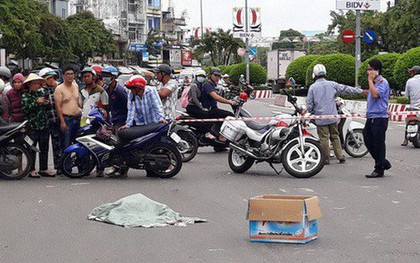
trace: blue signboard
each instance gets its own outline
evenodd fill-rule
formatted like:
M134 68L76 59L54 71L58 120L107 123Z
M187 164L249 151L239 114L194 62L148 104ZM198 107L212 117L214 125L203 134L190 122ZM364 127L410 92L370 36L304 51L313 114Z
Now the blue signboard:
M368 44L371 44L375 42L377 35L376 37L376 32L372 30L366 30L363 36L364 41Z
M253 56L257 54L257 49L255 47L251 47L249 51L249 53L252 57Z
M132 52L138 52L147 51L147 45L145 44L134 43L130 43L129 50Z

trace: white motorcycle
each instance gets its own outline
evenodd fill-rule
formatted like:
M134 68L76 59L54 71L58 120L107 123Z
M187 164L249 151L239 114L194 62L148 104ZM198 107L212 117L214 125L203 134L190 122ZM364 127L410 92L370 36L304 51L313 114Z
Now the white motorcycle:
M420 116L418 115L414 115L410 114L412 115L407 115L406 136L407 140L409 141L413 144L415 148L420 148ZM420 111L420 108L416 107L412 107L411 106L410 111Z
M341 118L338 127L340 136L340 140L343 148L348 155L355 158L359 158L363 157L368 154L368 150L364 142L363 134L363 130L365 125L359 122L354 121L352 117L347 117L345 118ZM351 114L349 110L345 106L345 101L341 98L336 98L336 102L337 108L339 114ZM312 123L308 126L308 131L314 136L319 139L316 126Z
M283 121L272 120L267 124L262 124L251 121L236 120L233 118L227 118L223 124L221 130L221 134L230 141L229 145L230 149L228 157L229 166L235 173L243 173L250 169L255 162L268 162L275 172L280 174L272 164L282 163L285 170L294 177L301 178L309 178L319 173L324 168L325 157L321 149L320 143L305 130L306 121L298 119L293 121L289 124ZM298 107L296 103L297 99L286 93L289 101L294 106L295 110L294 115L301 116L305 114L304 110Z

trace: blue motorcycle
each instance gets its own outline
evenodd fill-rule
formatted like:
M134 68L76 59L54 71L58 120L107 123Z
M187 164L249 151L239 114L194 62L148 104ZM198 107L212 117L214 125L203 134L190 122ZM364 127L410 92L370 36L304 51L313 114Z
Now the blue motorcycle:
M100 111L94 108L89 115L90 123L86 126L81 128L78 132L76 143L65 149L61 161L61 169L64 175L70 178L81 178L89 175L95 167L101 171L108 167L119 167L121 174L126 174L129 168L135 169L146 170L147 176L151 177L170 178L178 174L182 167L182 158L177 146L181 139L176 133L170 132L174 123L164 123L141 126L137 126L124 130L118 132L118 136L112 135L104 136L96 132L99 130L106 131L107 123Z

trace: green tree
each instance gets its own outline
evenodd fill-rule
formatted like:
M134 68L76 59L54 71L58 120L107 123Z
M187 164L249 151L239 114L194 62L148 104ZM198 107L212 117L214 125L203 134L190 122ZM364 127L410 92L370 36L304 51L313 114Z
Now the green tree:
M381 28L384 45L389 52L397 52L402 53L419 45L420 33L420 0L401 0L399 4L393 7L385 13Z
M291 62L287 68L286 73L286 79L289 79L290 77L294 78L297 84L305 85L306 81L306 75L308 68L312 63L314 61L320 57L319 55L308 55L301 57Z
M412 77L408 74L408 69L416 65L420 65L420 46L409 50L405 53L401 55L401 56L396 63L394 67L394 77L400 90L404 90L407 80Z
M299 43L304 36L302 33L296 30L292 29L287 29L289 30L284 30L280 31L280 34L278 42L274 42L272 45L272 49L293 49L300 48L304 45L301 43ZM300 40L297 43L296 40Z
M250 82L252 85L257 84L262 84L266 83L267 78L267 74L263 67L261 65L253 63L250 63ZM231 81L236 85L238 85L239 81L240 75L245 75L246 73L246 64L244 63L240 63L238 64L232 65L232 68L229 73Z
M46 6L37 1L29 0L2 0L0 3L0 29L3 31L4 35L2 39L2 46L6 48L9 53L13 53L19 58L31 58L33 59L39 56L42 52L43 44L43 40L40 28L41 15L49 13Z
M96 55L101 55L115 52L117 49L114 41L111 32L106 29L103 23L100 19L95 18L91 12L83 11L67 18L67 23L69 35L69 44L73 53L78 56L80 64L85 65L88 59Z
M351 55L343 54L333 54L321 56L317 59L311 63L307 70L306 77L306 81L307 87L313 83L313 77L312 75L313 71L313 67L317 64L322 64L326 67L328 79L339 83L353 86L355 81L355 59Z
M206 34L203 39L198 39L193 41L193 45L195 48L195 55L201 62L205 56L208 55L213 66L222 65L229 65L232 61L240 61L241 59L237 54L237 49L241 47L245 47L245 44L242 40L233 38L233 36L230 30L225 31L219 28L215 31L210 32L210 34Z
M353 30L355 33L356 23L356 17L354 11L349 11L345 13L341 12L331 11L331 23L328 27L328 34L332 34L336 31L339 35L338 42L338 52L346 54L355 54L355 44L347 44L342 41L341 38L343 31L348 30ZM363 29L368 29L375 30L378 35L382 35L382 29L383 13L374 11L365 11L361 13L361 21L362 35L363 33ZM378 53L380 48L384 48L382 46L378 46L378 43L371 45L368 44L363 41L362 44L362 58L363 60L372 56Z

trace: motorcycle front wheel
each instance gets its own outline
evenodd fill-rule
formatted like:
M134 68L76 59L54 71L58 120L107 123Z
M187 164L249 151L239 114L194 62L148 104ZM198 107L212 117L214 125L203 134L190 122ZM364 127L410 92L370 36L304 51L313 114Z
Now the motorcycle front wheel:
M319 173L323 169L325 162L325 157L322 152L320 144L316 141L312 139L306 139L303 147L304 151L302 154L301 150L301 146L299 141L294 141L287 145L282 154L282 161L284 169L291 175L297 178L308 178L313 176Z
M163 155L168 157L170 164L166 169L162 169L150 163L146 165L145 169L148 177L170 178L176 176L182 168L182 157L180 153L176 147L170 144L166 143L159 143L159 144L152 146L148 152L149 154L154 155Z
M183 140L179 143L178 143L177 147L182 157L182 161L184 162L188 162L192 160L196 155L198 150L198 144L197 140L195 136L192 132L184 131L180 131L176 134Z
M0 148L0 177L7 180L19 180L27 176L29 173L34 161L33 157L28 150L20 145L14 143L10 143Z
M361 129L354 129L352 134L349 132L347 133L344 144L344 149L348 155L349 153L350 157L359 158L363 157L368 154L368 150L364 142L363 134L363 130Z
M92 154L88 153L83 156L78 156L77 152L71 152L63 154L61 161L61 170L65 176L69 177L74 179L89 176L92 171L96 166L96 162Z

